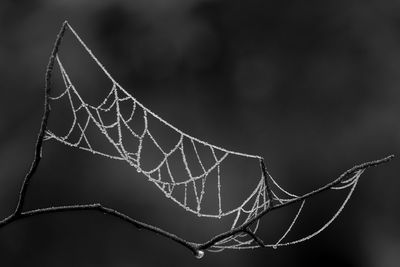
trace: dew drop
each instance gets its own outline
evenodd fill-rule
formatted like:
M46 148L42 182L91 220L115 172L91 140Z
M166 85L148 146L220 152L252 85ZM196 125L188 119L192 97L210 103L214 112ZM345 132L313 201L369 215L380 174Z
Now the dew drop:
M140 167L138 167L137 170L138 173L141 173L142 171Z
M273 247L273 249L277 249L277 245L273 245L272 249Z
M195 257L198 259L201 259L204 255L205 254L204 251L200 250L197 250L196 253Z

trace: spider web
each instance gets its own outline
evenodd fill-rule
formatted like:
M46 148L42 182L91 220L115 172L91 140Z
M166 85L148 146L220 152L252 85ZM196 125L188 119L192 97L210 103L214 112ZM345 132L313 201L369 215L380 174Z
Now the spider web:
M234 218L230 227L234 229L246 224L255 218L261 213L274 205L292 201L300 197L283 189L264 168L262 157L233 151L203 141L187 134L172 125L147 108L120 85L109 73L70 25L68 24L69 29L92 59L101 69L112 84L110 91L99 105L90 105L82 98L67 72L58 54L56 59L66 89L58 96L50 97L50 103L64 99L68 102L73 115L73 121L68 131L63 135L59 135L47 128L45 140L55 140L69 146L78 148L110 159L124 161L146 177L152 183L168 198L187 211L198 216L219 219L229 216ZM248 196L237 206L233 208L225 208L221 192L222 185L221 178L223 174L221 166L231 156L247 158L260 161L260 175L258 183ZM355 188L362 171L358 171L350 178L343 182L341 186L332 189L341 190L351 187L346 198L338 210L325 225L306 237L294 241L282 242L296 223L305 204L303 200L286 231L282 234L278 241L271 244L264 244L262 240L254 237L259 227L259 218L247 228L249 232L243 232L233 235L215 243L209 250L214 251L220 251L224 249L241 249L256 248L262 246L271 247L286 246L302 242L311 238L325 229L341 212ZM179 136L177 142L170 148L163 147L152 133L149 126L154 123L166 126ZM148 143L144 140L149 140L162 156L161 160L152 164L151 168L142 166L142 153ZM213 213L203 209L207 185L211 183L211 179L216 179L212 184L217 194L214 204L218 211ZM93 145L93 138L88 130L90 126L94 127L114 149L113 153ZM200 173L195 174L192 166L188 161L187 150L193 151L196 162L201 169ZM177 158L184 167L184 173L175 174L172 164L177 164L171 158ZM122 105L130 107L127 115L122 112ZM142 124L142 130L132 126L133 122ZM178 190L185 192L179 196L172 194ZM207 158L199 150L208 151ZM188 190L193 190L195 196L189 195ZM112 114L113 121L105 120ZM133 139L135 146L128 145ZM81 122L82 113L86 119ZM268 184L274 185L272 189ZM194 206L188 205L193 202Z

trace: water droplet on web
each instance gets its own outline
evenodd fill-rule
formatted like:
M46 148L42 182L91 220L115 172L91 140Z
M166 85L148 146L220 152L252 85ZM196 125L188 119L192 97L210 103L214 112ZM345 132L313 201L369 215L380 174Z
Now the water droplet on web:
M195 257L198 259L201 259L204 255L205 254L204 251L200 250L197 250L196 253Z
M138 173L141 173L142 171L140 167L139 167L136 169Z
M272 249L273 247L273 249L277 249L277 245L273 245Z

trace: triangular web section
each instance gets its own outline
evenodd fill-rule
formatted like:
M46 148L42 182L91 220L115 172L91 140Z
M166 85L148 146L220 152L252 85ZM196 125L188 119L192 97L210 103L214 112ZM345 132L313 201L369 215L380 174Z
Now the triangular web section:
M135 114L136 108L138 106L136 101L133 97L129 95L124 91L122 91L118 86L117 90L117 94L118 96L120 115L123 120L127 123L129 123L132 119Z
M152 173L157 171L160 166L160 164L163 164L165 157L161 150L159 149L158 145L154 139L152 137L150 133L148 133L143 136L143 138L139 140L141 148L140 147L140 151L136 152L139 153L138 156L139 164L142 171Z
M148 130L152 135L159 145L164 152L168 154L172 153L180 143L182 138L183 138L182 134L175 129L161 121L160 118L156 117L152 114L148 113L147 117L148 125Z
M220 216L220 204L219 206L220 193L218 189L218 174L216 170L214 170L206 174L203 179L200 179L195 183L199 193L200 190L201 202L202 206L200 211L204 214L208 214L212 215L216 217ZM201 194L201 188L204 191ZM202 187L204 183L204 188Z
M129 129L132 134L138 138L141 138L146 132L148 127L147 114L145 110L140 106L136 104L132 108L131 113L130 115L128 111L129 117L130 118L126 119L127 116L121 115L121 119L123 124ZM130 100L125 100L128 101Z
M188 151L193 151L194 155L192 158L194 163L197 159L197 163L193 167L198 168L197 164L199 164L201 169L203 169L204 167L205 172L209 172L221 163L226 156L223 156L227 153L220 153L221 151L208 144L196 141L198 140L191 140L192 145L185 145L185 150L187 147Z

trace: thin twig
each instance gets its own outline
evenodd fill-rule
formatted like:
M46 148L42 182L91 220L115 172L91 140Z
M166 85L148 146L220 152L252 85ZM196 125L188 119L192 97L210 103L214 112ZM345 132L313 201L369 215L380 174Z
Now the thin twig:
M35 148L35 155L30 169L26 175L21 187L19 195L19 199L13 217L21 213L25 200L27 188L28 188L30 181L36 170L39 165L40 161L42 157L42 151L43 141L45 134L50 113L49 97L51 89L51 80L52 72L54 65L55 58L58 52L60 44L65 32L67 25L67 21L65 21L62 26L56 40L51 54L49 60L46 72L45 79L45 91L44 112Z
M12 222L26 218L35 216L40 215L76 211L97 211L115 217L131 224L139 229L144 229L155 233L168 238L186 247L190 250L196 255L197 251L196 247L191 243L177 236L157 227L144 223L134 219L129 216L111 208L106 207L97 202L93 204L83 204L73 205L59 206L44 208L36 209L22 212L18 215L12 217L10 216L0 222L0 228Z
M129 223L140 229L144 229L168 238L190 250L196 257L200 258L205 254L202 250L210 248L222 240L232 236L241 232L248 234L261 247L265 246L262 240L256 234L251 231L250 226L255 222L273 210L279 209L309 198L330 189L344 180L350 175L360 170L364 170L370 167L385 163L392 159L393 155L387 157L379 160L368 162L355 166L342 174L335 180L328 184L302 196L296 197L284 203L273 205L272 200L272 193L268 183L267 174L265 167L264 160L260 158L260 165L265 181L266 188L270 204L268 208L247 222L240 226L218 235L206 242L199 244L193 243L157 227L145 223L134 219L127 215L118 211L104 206L99 203L91 204L60 206L36 209L22 212L31 177L35 174L40 162L42 155L42 148L50 112L49 98L51 87L51 77L55 59L65 32L68 26L68 22L64 22L60 30L54 45L49 61L46 72L45 87L45 95L44 112L39 133L35 147L35 155L29 171L28 171L22 184L17 205L15 211L9 216L0 221L0 228L1 228L15 221L34 216L39 215L73 211L97 211L114 217Z
M255 242L261 247L265 247L265 245L262 239L258 237L255 233L253 233L249 227L245 227L247 228L243 231L247 234L251 237L252 237Z
M98 203L94 203L96 204L77 205L59 206L55 207L43 208L22 212L18 219L21 219L38 215L74 211L82 211L89 210L96 211L100 212L104 214L110 215L131 224L139 229L144 229L155 233L168 238L186 247L190 250L195 254L197 253L197 249L190 243L183 239L160 228L144 223L134 219L129 216L111 208L105 207Z

